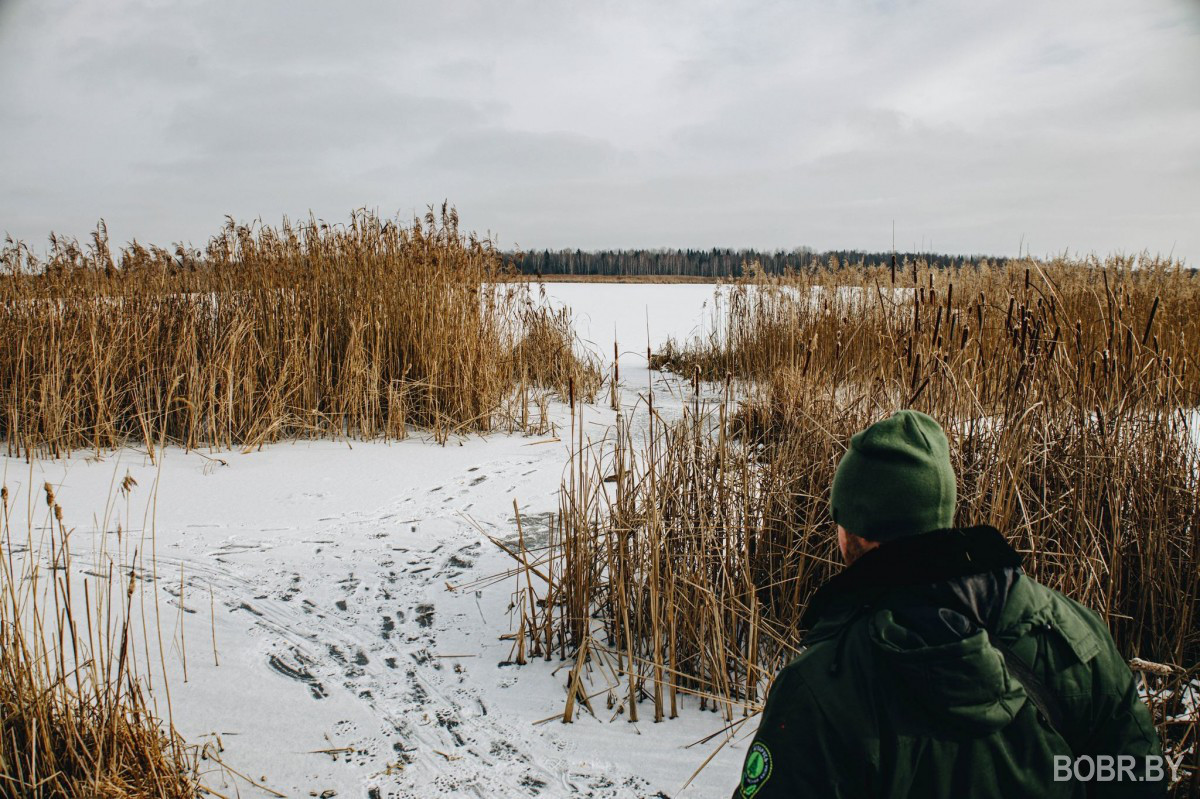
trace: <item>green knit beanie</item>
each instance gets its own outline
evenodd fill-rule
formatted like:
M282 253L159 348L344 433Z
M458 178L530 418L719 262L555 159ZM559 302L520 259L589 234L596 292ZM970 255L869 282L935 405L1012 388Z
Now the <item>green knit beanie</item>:
M834 521L851 533L872 541L887 541L952 526L956 503L956 477L950 461L948 441L939 424L927 414L911 410L903 410L853 436L836 472L831 493L831 510Z

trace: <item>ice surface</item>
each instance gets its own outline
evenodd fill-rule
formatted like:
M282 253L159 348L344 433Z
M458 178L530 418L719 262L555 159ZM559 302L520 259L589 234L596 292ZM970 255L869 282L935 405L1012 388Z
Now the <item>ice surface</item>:
M275 444L253 452L190 453L168 448L157 465L135 450L33 462L0 458L0 471L14 498L14 518L41 501L40 486L49 480L63 506L79 567L105 537L111 550L119 522L123 547L153 545L158 554L158 596L174 723L191 742L221 742L225 763L281 794L304 797L332 790L340 797L476 796L715 797L732 793L752 720L684 792L681 787L722 740L686 748L723 728L722 717L685 702L680 718L661 723L617 721L581 714L575 723L538 722L562 713L568 669L558 661L501 666L511 659L509 605L517 582L448 590L507 570L512 562L484 536L513 534L513 500L529 520L552 511L568 453L565 443L496 434L437 445L421 436L395 443L323 441ZM646 341L657 347L669 334L681 339L712 323L713 285L547 284L551 300L572 306L579 318L579 333L607 356L615 329L622 351L623 402L632 405L647 388ZM585 411L587 435L598 439L613 422L615 413L599 404ZM271 796L241 779L228 783L214 772L212 786L226 795ZM107 521L103 510L126 471L138 481L128 500L117 499ZM163 716L169 711L161 677L155 672L153 695ZM183 643L187 649L187 682L183 677ZM671 380L654 377L665 392Z

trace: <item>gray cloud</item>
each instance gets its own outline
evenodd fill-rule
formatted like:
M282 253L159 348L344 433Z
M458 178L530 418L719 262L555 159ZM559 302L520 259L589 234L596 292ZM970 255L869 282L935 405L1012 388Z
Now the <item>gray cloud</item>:
M243 219L315 214L336 220L360 205L405 215L448 197L469 225L525 247L630 246L887 247L894 218L899 243L956 252L1014 253L1022 240L1036 252L1173 250L1196 263L1200 250L1200 6L1191 0L958 3L952 0L804 3L727 1L562 3L468 0L454 4L271 2L0 0L0 230L38 242L51 230L83 235L102 215L117 239L202 241L227 213Z

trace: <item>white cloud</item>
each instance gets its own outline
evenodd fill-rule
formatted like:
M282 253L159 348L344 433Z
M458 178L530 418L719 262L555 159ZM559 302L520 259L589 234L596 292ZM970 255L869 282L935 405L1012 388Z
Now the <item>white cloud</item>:
M1035 252L1171 250L1197 263L1200 252L1200 6L1190 0L970 3L935 0L807 2L483 2L429 3L211 2L0 0L0 230L38 242L52 229L81 235L102 215L118 239L201 241L227 213L242 219L314 213L334 219L361 205L404 214L449 197L467 224L526 247L715 246L886 248L895 218L899 243L956 252L1014 253L1022 238Z

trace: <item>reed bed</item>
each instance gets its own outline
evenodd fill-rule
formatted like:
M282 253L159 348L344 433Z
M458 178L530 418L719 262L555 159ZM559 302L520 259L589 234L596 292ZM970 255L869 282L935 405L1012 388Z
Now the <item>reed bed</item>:
M1200 281L1174 264L1113 259L1105 263L1019 262L943 271L905 263L894 271L832 267L776 280L759 276L728 288L727 310L710 337L659 353L655 364L691 376L693 398L679 419L665 420L646 395L642 436L621 416L614 435L596 445L577 439L549 549L519 557L530 574L522 626L532 653L575 658L566 720L588 699L581 674L604 674L610 706L632 718L675 716L680 694L690 694L736 727L758 708L771 677L795 654L804 634L800 619L813 590L840 567L826 503L834 471L850 435L902 407L917 408L942 421L950 439L960 483L959 522L996 525L1024 555L1028 573L1102 613L1124 653L1163 667L1147 677L1153 687L1175 679L1174 700L1154 704L1169 750L1188 754L1191 791L1198 788L1197 713L1181 715L1182 687L1200 674L1200 462L1195 355L1200 339Z
M9 241L0 254L0 429L11 453L58 455L82 448L97 450L135 442L152 449L163 440L191 447L255 446L273 440L309 436L404 437L412 427L428 429L442 443L451 435L546 424L528 409L540 389L559 390L572 380L583 394L595 396L603 377L594 360L576 355L568 320L534 301L529 283L514 278L490 243L459 231L457 213L444 207L407 226L364 212L353 214L348 224L333 226L315 220L273 228L228 224L200 251L130 245L114 255L102 223L86 246L52 237L49 255L38 259L25 244Z
M137 621L136 587L147 578L141 558L103 555L85 566L91 576L79 580L70 549L70 534L52 489L47 483L41 513L34 506L41 497L30 496L28 513L14 513L16 502L5 485L0 491L0 666L0 796L33 799L151 799L191 799L202 795L199 750L185 744L172 725L161 720L148 702L138 656L146 631Z

